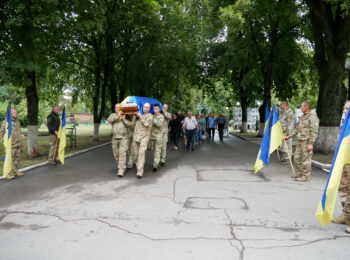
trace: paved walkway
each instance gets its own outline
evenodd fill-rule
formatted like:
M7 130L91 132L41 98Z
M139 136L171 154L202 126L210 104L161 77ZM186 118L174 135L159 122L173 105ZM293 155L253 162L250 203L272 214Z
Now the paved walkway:
M332 224L323 228L313 217L326 180L326 174L315 168L311 182L301 183L293 181L289 167L281 165L275 160L258 175L254 175L251 170L256 158L258 146L235 137L229 137L223 142L205 142L198 151L186 152L182 149L169 152L169 163L153 174L150 159L143 179L137 180L134 169L127 172L123 179L116 176L116 165L112 157L111 147L104 147L67 160L65 165L38 168L13 181L0 181L0 259L52 260L57 259L140 259L146 260L169 259L279 259L350 259L350 236L344 232L345 226ZM340 214L340 204L335 211Z

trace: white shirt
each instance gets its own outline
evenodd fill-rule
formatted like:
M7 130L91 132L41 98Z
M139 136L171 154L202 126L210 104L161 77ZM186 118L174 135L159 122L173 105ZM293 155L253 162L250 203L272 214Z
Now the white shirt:
M193 115L191 118L187 117L185 117L184 122L184 129L188 130L192 130L196 128L197 128L197 121L195 117Z

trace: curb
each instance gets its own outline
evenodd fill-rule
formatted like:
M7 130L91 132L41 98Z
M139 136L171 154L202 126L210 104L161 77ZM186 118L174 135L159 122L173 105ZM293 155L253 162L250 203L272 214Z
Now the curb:
M313 165L319 168L325 172L329 173L330 172L331 164L324 164L320 162L313 160L311 160L312 165ZM230 134L236 137L251 143L252 143L257 145L259 145L254 142L250 141L249 139L239 135L237 135L234 133L230 132Z
M72 157L88 152L102 147L108 145L112 143L110 142L109 142L102 144L98 145L82 150L69 154L65 156L65 159ZM49 163L48 161L46 161L33 165L17 170L20 172L24 172L37 168L50 164ZM2 175L0 178L1 179L3 179Z

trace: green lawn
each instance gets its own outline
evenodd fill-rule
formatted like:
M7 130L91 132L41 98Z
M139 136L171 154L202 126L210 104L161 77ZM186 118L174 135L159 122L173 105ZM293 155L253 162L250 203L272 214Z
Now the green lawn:
M105 143L111 140L111 125L105 124L100 126L100 141L92 141L93 133L93 125L79 125L77 128L77 147L70 148L70 140L67 135L67 145L65 151L66 155L71 153L91 147L97 145ZM27 136L23 136L24 151L21 155L20 168L22 168L42 162L47 160L49 149L49 140L47 128L42 127L39 129L38 146L38 157L34 158L31 157L26 154L27 140ZM5 151L3 145L0 145L0 152L2 158ZM1 159L0 164L1 171L2 173L3 162ZM22 133L27 133L26 129L22 129ZM69 125L66 127L70 127Z
M316 161L320 162L324 164L331 164L332 162L333 157L334 153L329 153L325 154L321 153L314 153L312 159Z

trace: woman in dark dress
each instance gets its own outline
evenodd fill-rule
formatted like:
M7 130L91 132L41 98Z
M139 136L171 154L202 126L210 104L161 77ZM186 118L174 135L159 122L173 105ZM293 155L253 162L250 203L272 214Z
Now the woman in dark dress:
M176 150L178 149L178 142L181 132L181 122L179 118L177 113L176 113L172 115L172 118L169 123L170 130L170 134L171 142L173 145L173 149Z

